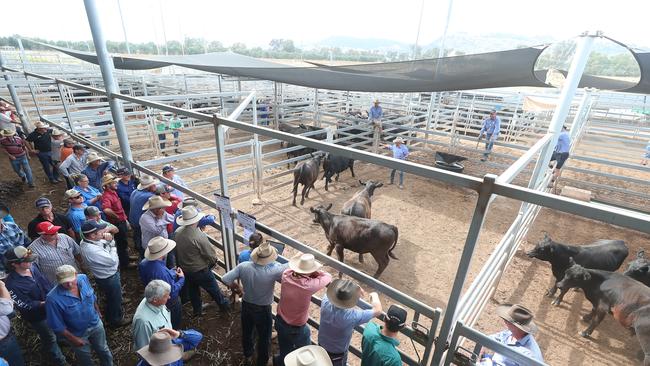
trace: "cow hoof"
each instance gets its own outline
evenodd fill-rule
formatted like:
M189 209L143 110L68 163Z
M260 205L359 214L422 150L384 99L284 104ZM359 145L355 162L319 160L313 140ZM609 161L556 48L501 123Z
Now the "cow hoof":
M560 306L561 302L559 299L554 299L556 300L553 300L551 304L554 306Z
M551 299L554 295L554 292L551 292L549 289L545 294L546 297L551 297Z
M593 316L585 315L581 317L582 321L587 322L591 321L592 317Z
M589 338L590 337L590 333L586 332L587 331L583 331L579 333L581 334L580 335L585 338Z

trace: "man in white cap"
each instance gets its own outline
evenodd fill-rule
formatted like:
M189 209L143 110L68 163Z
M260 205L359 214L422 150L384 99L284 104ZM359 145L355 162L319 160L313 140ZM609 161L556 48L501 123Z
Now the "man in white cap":
M396 137L392 145L385 145L384 149L385 148L392 151L393 158L401 160L406 160L409 154L409 151L406 145L404 145L404 140L400 137ZM399 171L399 188L403 190L403 183L404 173L403 171ZM394 180L396 171L396 169L392 169L390 176L390 184L394 184Z
M485 143L485 150L481 159L481 161L486 161L492 151L493 146L497 139L500 132L500 126L501 122L499 116L498 118L496 109L492 109L489 116L483 120L482 127L479 133L479 139L484 136L486 140Z
M165 165L162 169L162 173L164 177L183 187L186 187L186 183L179 175L175 174L175 168L171 165ZM171 194L181 199L181 201L184 197L184 194L178 189L174 188Z
M283 361L286 366L331 366L333 365L328 356L327 352L322 347L313 345L308 345L293 351L286 356Z
M84 211L87 206L84 202L84 198L78 190L74 189L65 190L64 197L68 202L68 210L66 216L70 222L75 233L75 237L80 240L80 231L81 225L85 219L85 215Z
M369 322L373 318L382 314L382 306L376 291L369 294L372 309L364 309L356 308L357 301L365 294L359 285L350 280L337 279L328 286L327 294L322 298L320 316L320 324L318 336L318 344L326 350L334 366L347 366L348 350L352 336L355 327Z
M156 236L160 236L164 238L168 238L167 225L173 222L173 216L165 211L167 207L171 206L171 202L159 196L153 195L142 208L144 212L140 218L139 222L142 238L141 237L142 248L138 250L144 254L145 249L149 241Z
M51 135L52 129L50 129L48 125L39 121L35 123L35 130L27 136L26 141L31 142L33 146L32 152L36 154L42 165L43 170L51 183L56 183L60 182L58 169L55 165L52 158L51 141Z
M136 366L183 366L186 359L187 351L192 350L197 347L203 337L201 333L195 330L191 330L179 331L167 328L158 331L152 335L147 346L140 348L137 352L141 359Z
M230 311L230 301L224 296L219 288L212 269L217 261L217 252L206 234L198 228L198 222L205 216L193 206L183 207L181 216L176 219L179 226L174 237L177 245L176 256L178 266L184 269L194 316L202 315L201 287L203 288L217 304L222 312Z
M538 329L536 325L533 321L534 316L530 310L518 304L504 304L497 307L496 312L498 316L502 318L507 329L490 336L495 340L522 354L541 362L544 362L541 351L533 335ZM482 353L480 366L495 365L520 366L524 365L509 359L499 354L491 354Z
M95 152L90 152L87 157L87 167L81 172L88 177L90 185L101 191L102 191L102 179L109 169L114 165L114 161L105 161Z
M162 280L170 285L170 297L166 304L171 314L171 322L174 329L181 329L182 321L182 313L181 302L179 296L181 290L185 283L185 276L183 270L179 267L172 269L167 268L165 264L167 255L176 247L176 242L159 236L151 239L148 244L144 254L145 258L138 266L138 271L142 282L145 286L153 280Z
M127 325L131 323L131 318L124 315L122 307L122 298L121 279L119 269L119 260L116 247L112 235L106 232L107 225L93 220L86 220L81 228L84 238L80 243L81 253L84 261L93 275L98 286L104 295L105 313L106 318L109 327L115 328Z
M129 202L130 210L129 208L128 220L133 230L133 238L136 248L140 254L142 258L144 254L144 247L146 247L147 243L142 244L142 236L139 221L143 213L143 207L148 201L150 197L154 196L154 192L159 181L153 177L148 175L141 176L141 178L136 190L133 191L130 196Z
M237 292L243 292L241 315L242 329L242 342L245 364L250 364L256 347L257 359L256 365L267 365L269 356L272 328L272 318L271 307L273 300L275 282L281 280L283 272L288 268L288 264L281 264L276 262L278 255L277 250L268 242L264 242L251 253L251 261L241 263L222 277L223 282ZM254 329L257 334L257 347L254 346ZM241 280L242 288L235 280Z
M311 301L311 296L326 287L332 281L332 276L328 273L320 270L322 265L316 261L312 254L298 254L289 260L289 268L282 273L280 300L277 309L277 315L275 321L275 329L278 335L279 353L276 357L275 365L284 365L283 361L286 355L299 348L311 344L310 336L311 332L307 322L309 315L309 308Z
M34 188L33 176L31 168L29 164L29 150L24 140L16 135L16 131L12 129L13 130L0 130L0 144L4 149L10 161L12 168L22 181L28 183L30 188Z
M63 338L71 345L76 357L76 363L80 365L94 365L90 348L94 350L102 366L113 366L112 354L107 344L105 330L100 316L95 293L86 275L77 273L76 269L69 265L63 265L56 269L56 281L58 285L53 288L47 296L46 301L47 322L50 328L58 335Z

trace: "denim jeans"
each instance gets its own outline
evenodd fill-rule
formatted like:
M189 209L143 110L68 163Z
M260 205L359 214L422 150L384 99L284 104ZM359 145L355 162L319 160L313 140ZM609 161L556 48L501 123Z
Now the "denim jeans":
M310 335L311 335L310 330L308 325L298 326L293 326L286 323L278 313L275 320L275 329L277 332L277 336L279 348L279 354L274 363L275 366L283 366L285 356L292 351L311 344Z
M252 357L254 353L254 329L257 334L257 361L256 365L266 365L268 361L269 356L272 328L272 314L270 305L264 306L256 305L243 301L241 311L242 333L242 342L244 357Z
M196 315L201 314L202 310L201 288L203 288L220 307L229 304L229 300L222 294L218 286L217 281L212 271L206 268L204 270L196 272L189 272L185 273L186 283L189 287L189 294L194 314Z
M494 140L492 140L492 134L486 134L485 151L484 155L491 153L494 144Z
M32 329L38 334L40 342L41 352L44 358L49 358L57 365L66 365L66 360L57 342L56 336L48 326L46 320L31 322L29 323Z
M399 185L403 185L404 173L403 171L399 171ZM394 168L391 172L390 177L390 183L393 184L394 182L395 175L396 171Z
M181 329L182 325L182 307L180 297L176 297L174 300L170 299L166 305L171 315L171 321L173 329Z
M144 257L144 253L145 251L143 247L142 249L142 232L140 226L132 225L133 235L133 239L135 247L135 248L139 254L141 261Z
M166 140L166 134L158 134L158 138L161 151L165 149L165 142L162 142Z
M172 133L174 140L174 146L177 147L179 146L179 139L180 131L176 130L175 129Z
M52 159L52 152L38 152L37 156L39 160L42 165L43 170L50 181L54 181L59 178L58 170L54 164L54 162Z
M330 353L330 352L326 350L331 361L333 366L346 366L347 364L348 351L338 354L334 353ZM319 346L321 346L322 348L322 346L319 342Z
M86 366L91 366L95 364L92 359L91 348L96 352L101 366L113 366L113 357L106 340L106 335L102 321L100 320L96 326L88 328L80 338L81 338L87 342L83 346L77 347L71 345L76 357L76 361L75 365Z
M12 330L8 335L0 341L0 356L6 360L10 366L24 366L24 360L22 354L22 350Z
M10 160L12 168L21 179L24 178L26 179L29 185L33 185L33 177L30 165L26 154L24 156L16 158L15 160Z
M128 228L125 220L119 223L113 224L118 228L118 232L114 237L116 245L117 252L119 259L119 264L121 269L126 269L129 263L128 244Z
M97 285L104 295L105 311L105 316L109 326L116 326L123 320L122 301L122 291L119 271L113 275L104 279L95 278Z

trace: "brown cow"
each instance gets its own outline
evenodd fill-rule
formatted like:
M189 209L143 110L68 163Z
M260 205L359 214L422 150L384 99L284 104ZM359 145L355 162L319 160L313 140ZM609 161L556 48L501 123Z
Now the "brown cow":
M359 179L359 183L365 187L354 195L351 199L344 203L341 214L371 219L371 198L373 195L375 189L383 186L383 183L372 181L363 182ZM359 262L364 263L363 254L359 254Z
M388 265L391 258L398 259L392 252L398 241L398 231L397 227L379 221L345 215L336 215L327 211L333 206L330 204L326 207L318 205L309 209L314 215L314 223L319 223L322 227L329 242L327 255L331 255L332 251L336 249L338 260L344 263L344 248L360 254L370 253L379 265L374 277L378 278Z
M296 206L296 199L298 187L299 184L303 184L301 203L303 206L306 197L308 198L309 191L313 188L316 181L317 181L320 168L321 154L308 160L300 162L294 170L293 195L293 206Z

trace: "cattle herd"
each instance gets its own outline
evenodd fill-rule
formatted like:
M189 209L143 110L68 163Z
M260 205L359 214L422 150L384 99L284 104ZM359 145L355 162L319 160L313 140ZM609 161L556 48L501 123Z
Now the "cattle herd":
M637 337L644 354L644 365L650 366L650 262L643 251L639 251L636 258L628 264L627 270L623 273L616 273L627 257L630 251L622 240L600 240L592 244L581 246L567 245L553 241L547 234L544 239L538 243L527 255L550 263L552 272L555 278L554 285L547 291L547 296L553 297L559 288L561 294L551 302L555 305L561 304L564 295L570 288L577 288L582 290L586 298L592 305L592 310L581 318L589 324L586 329L580 333L583 337L589 337L607 314L611 313L615 320Z

